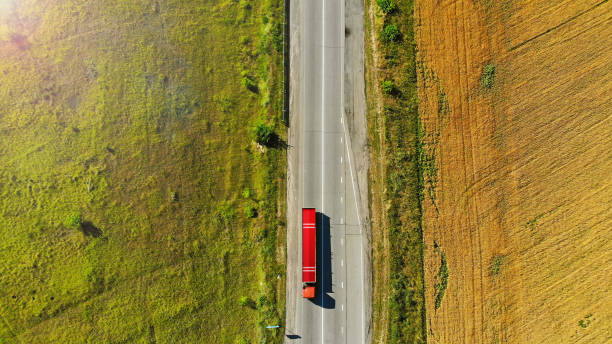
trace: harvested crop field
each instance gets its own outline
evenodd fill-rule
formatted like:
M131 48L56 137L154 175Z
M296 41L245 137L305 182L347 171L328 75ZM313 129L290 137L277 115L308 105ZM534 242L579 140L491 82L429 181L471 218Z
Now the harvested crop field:
M279 145L265 148L255 144L250 133L256 123L266 124L284 137L280 120L281 96L281 27L283 11L280 1L220 1L3 0L0 7L0 343L224 343L281 342L281 331L265 330L265 325L282 323L284 304L284 215L285 151Z
M606 1L499 1L416 1L415 13L420 108L425 148L434 163L424 170L423 232L425 244L425 267L428 343L608 343L612 338L612 295L609 287L612 270L612 149L612 65L612 6Z

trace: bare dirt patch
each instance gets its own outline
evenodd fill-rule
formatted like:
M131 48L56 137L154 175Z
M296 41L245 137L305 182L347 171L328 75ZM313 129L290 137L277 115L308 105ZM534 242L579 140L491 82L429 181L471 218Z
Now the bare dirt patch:
M610 107L612 41L611 8L607 1L561 2L527 1L475 2L459 0L436 2L417 1L415 9L416 39L419 50L419 104L424 132L425 153L430 164L424 165L425 199L423 203L428 341L432 343L603 343L610 338L609 325L612 321L612 303L607 285L610 274L612 211L609 205L612 194L610 173L612 169ZM442 255L447 265L448 283L440 299L440 276Z

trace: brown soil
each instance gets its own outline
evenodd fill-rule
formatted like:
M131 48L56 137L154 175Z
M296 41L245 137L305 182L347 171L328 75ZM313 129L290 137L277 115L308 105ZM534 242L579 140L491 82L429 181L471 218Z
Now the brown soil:
M457 0L440 2L418 1L415 8L416 39L419 50L419 92L426 151L436 169L425 170L424 235L428 342L433 343L604 343L612 340L612 298L609 287L612 258L612 187L612 124L610 120L612 80L612 6L606 1L526 1L477 2ZM449 272L448 287L437 310L435 304L442 252L446 257ZM484 66L491 63L496 67L492 89L483 88L481 78Z

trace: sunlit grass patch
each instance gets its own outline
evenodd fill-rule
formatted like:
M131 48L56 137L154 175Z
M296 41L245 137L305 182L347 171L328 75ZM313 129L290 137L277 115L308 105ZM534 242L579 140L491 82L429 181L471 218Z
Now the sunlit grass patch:
M275 255L283 239L283 214L284 153L279 149L257 150L248 129L261 118L280 136L280 56L274 29L282 22L280 1L245 2L248 6L233 1L105 2L79 2L68 0L42 6L25 3L15 8L23 25L17 25L0 15L0 30L29 30L26 39L0 50L3 86L0 90L0 225L0 314L0 342L17 342L134 342L143 341L201 343L204 334L211 342L232 342L237 338L278 343L282 337L263 330L262 323L283 321L283 291L276 288L284 257ZM243 309L236 301L242 295L267 297L265 309ZM246 91L241 83L241 71L247 71L260 92ZM237 46L234 35L245 38L243 46ZM253 233L264 232L260 239Z

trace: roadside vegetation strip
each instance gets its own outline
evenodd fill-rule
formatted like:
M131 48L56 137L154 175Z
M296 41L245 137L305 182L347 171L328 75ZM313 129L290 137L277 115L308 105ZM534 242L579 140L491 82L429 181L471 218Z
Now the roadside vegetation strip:
M283 324L284 278L285 133L281 124L282 98L282 2L278 0L257 1L80 2L67 0L44 6L20 3L0 15L0 68L3 84L0 94L0 300L0 343L80 343L138 342L225 343L282 342L282 332L265 326ZM256 144L250 130L263 122L265 146Z
M423 250L421 226L421 200L423 196L423 178L421 168L424 162L418 108L416 66L416 51L413 28L413 1L387 0L376 0L375 4L368 0L365 6L376 13L368 18L367 27L375 32L374 39L368 43L368 60L377 64L368 70L367 95L379 94L383 99L368 98L370 131L369 136L373 156L372 161L380 161L379 167L373 166L371 174L372 181L373 209L379 219L374 224L383 228L373 229L376 233L374 246L374 340L389 343L426 343L423 262ZM376 102L382 102L380 108L375 107Z
M442 251L441 256L440 267L434 287L436 293L435 298L435 309L437 310L440 306L444 296L448 283L448 279L449 273L445 255Z

